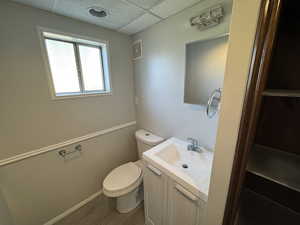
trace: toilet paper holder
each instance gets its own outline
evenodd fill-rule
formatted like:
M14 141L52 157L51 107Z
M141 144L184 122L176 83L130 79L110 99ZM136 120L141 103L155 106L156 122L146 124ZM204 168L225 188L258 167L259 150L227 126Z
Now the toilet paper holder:
M58 153L60 156L65 158L67 155L77 153L75 152L79 152L79 154L82 150L82 148L81 144L77 145L76 145L73 151L68 151L64 149L60 150Z

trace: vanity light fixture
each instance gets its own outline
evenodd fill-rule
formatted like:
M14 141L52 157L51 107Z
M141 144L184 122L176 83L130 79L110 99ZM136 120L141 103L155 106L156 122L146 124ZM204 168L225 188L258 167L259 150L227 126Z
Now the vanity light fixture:
M206 10L199 15L191 18L190 21L191 26L198 26L199 29L202 30L215 26L219 24L220 24L221 19L224 15L224 11L222 6L221 5L217 5L213 7Z

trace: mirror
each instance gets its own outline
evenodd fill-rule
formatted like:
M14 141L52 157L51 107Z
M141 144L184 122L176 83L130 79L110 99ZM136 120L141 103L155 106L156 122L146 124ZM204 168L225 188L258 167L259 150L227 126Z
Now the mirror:
M228 34L220 37L212 39L190 43L186 44L186 57L185 80L185 86L184 101L185 103L194 104L206 105L210 96L214 90L222 88L223 84L225 69L228 45Z

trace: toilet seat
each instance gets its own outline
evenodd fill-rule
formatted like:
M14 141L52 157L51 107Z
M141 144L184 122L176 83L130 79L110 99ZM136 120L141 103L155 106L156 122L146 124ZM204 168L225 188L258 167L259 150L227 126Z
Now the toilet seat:
M129 163L124 164L112 170L103 181L103 193L109 197L118 197L126 194L132 191L140 185L142 181L142 172L141 168L134 163L133 162L129 162Z

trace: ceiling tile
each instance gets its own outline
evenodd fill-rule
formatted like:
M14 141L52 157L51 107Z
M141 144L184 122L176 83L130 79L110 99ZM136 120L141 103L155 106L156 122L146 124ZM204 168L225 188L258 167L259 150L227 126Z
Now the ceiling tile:
M125 26L118 31L129 34L133 34L139 32L156 23L160 21L160 19L152 15L147 13L140 17L135 20L126 26Z
M42 9L46 10L51 11L55 1L53 0L12 0L12 1L27 5Z
M160 21L159 17L165 18L178 12L201 1L202 0L11 0L13 1L50 11L66 16L84 21L90 23L112 29L119 30L125 33L132 34L143 30ZM99 18L92 16L88 13L88 8L92 6L108 9L108 16L104 18ZM155 14L158 16L151 15L151 13ZM151 10L148 14L147 11Z
M160 3L165 0L125 0L140 7L144 9L149 9L153 7L159 3Z
M163 18L166 18L181 11L186 8L195 4L198 2L202 1L200 0L166 0L152 8L151 11L155 14Z
M128 24L137 18L144 14L144 10L141 9L123 0L58 0L54 7L52 11L60 14L75 18L98 25L106 27L113 29L118 29ZM104 18L99 18L92 16L88 13L88 8L92 6L108 9L108 16Z

